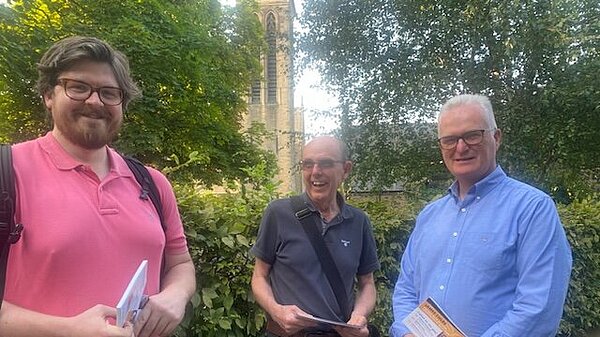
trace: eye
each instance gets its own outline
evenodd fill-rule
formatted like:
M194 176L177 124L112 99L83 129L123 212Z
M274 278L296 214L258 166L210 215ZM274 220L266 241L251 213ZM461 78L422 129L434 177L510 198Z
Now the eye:
M452 145L456 143L458 138L453 136L446 136L448 137L444 137L440 138L440 142L444 145Z
M472 131L474 132L470 132L464 135L463 138L468 141L476 141L482 136L480 132L478 131Z
M319 161L319 166L322 168L329 168L333 167L334 163L334 161L332 160L321 160L323 161Z
M85 93L89 92L90 88L91 87L83 83L75 82L68 82L67 85L67 89L73 92L81 93Z
M300 164L303 169L312 169L314 167L315 163L312 161L302 161Z
M101 88L100 91L101 94L104 98L112 100L119 100L121 97L122 93L120 89L114 88Z

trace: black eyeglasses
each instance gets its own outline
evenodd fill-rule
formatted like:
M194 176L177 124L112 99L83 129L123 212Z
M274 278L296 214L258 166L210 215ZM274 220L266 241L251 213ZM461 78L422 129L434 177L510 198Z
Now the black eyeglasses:
M439 138L438 141L441 148L447 150L454 149L457 145L459 140L461 139L468 145L472 146L480 144L483 140L483 136L485 131L493 131L496 129L491 129L487 130L483 129L481 130L475 130L469 131L460 136L447 136Z
M124 98L124 94L123 90L117 87L112 87L108 86L102 87L94 87L87 83L77 80L65 78L60 78L57 82L61 84L67 97L77 101L85 101L95 92L97 91L100 101L106 105L113 106L121 104Z
M336 163L344 163L345 161L329 159L322 159L324 160L319 160L315 161L311 160L302 160L299 164L301 169L306 170L312 170L314 167L316 165L322 169L328 169L333 168Z

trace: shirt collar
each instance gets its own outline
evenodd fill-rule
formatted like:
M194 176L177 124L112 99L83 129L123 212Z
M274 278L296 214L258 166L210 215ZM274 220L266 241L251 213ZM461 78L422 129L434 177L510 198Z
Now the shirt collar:
M340 215L345 219L353 217L353 214L345 202L344 198L341 193L337 192L336 196L336 200L338 205L340 209L340 214L339 212L338 216ZM306 192L304 192L301 196L308 206L309 209L314 212L318 212L317 208L316 208Z
M493 171L485 177L473 185L468 192L467 195L476 195L480 197L484 196L492 190L503 180L507 177L506 173L503 170L500 165L497 165L494 171ZM454 181L448 190L451 195L458 200L459 198L458 182Z
M55 166L60 170L72 170L78 167L84 166L84 164L73 158L62 146L56 139L50 130L45 136L39 138L38 141L43 151L47 153L48 156ZM133 176L127 165L120 155L116 151L105 145L111 165L110 172L120 176Z

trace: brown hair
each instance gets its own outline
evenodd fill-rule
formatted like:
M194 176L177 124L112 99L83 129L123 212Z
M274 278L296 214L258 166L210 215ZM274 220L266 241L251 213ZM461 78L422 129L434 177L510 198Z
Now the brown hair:
M125 55L114 49L107 43L99 39L92 37L73 36L60 40L50 47L42 57L37 66L39 76L36 85L37 92L42 96L52 90L57 83L58 76L63 72L68 70L80 61L87 60L106 63L112 68L119 87L124 91L123 109L126 109L129 103L134 99L141 96L141 92L132 78L130 74L129 63Z

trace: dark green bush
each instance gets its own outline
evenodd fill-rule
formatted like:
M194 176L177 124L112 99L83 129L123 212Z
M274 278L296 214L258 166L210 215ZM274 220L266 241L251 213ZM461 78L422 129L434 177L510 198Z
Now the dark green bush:
M368 215L374 227L374 233L377 244L379 258L381 265L381 269L375 273L375 277L377 289L377 304L375 310L369 320L379 328L383 334L387 336L387 331L393 320L391 306L393 289L399 272L399 261L415 222L415 215L422 204L400 198L371 198L358 196L350 199L348 203L365 211Z
M596 197L575 202L567 206L559 205L559 212L570 242L573 253L573 267L569 291L566 302L559 336L586 336L586 332L600 327L600 205L600 199Z
M244 188L241 192L217 194L209 192L201 193L195 188L187 186L175 186L191 254L196 267L197 291L192 301L193 307L176 336L234 337L257 336L264 323L264 314L255 303L250 290L250 282L254 261L249 250L255 239L262 212L267 203L277 196L274 184L264 183L258 188ZM263 170L259 167L251 175L262 175Z

